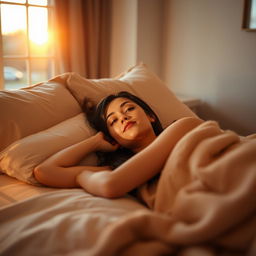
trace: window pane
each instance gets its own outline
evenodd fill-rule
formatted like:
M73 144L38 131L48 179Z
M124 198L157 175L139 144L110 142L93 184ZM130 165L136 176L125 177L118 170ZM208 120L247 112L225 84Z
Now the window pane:
M251 6L251 11L250 24L250 28L252 29L256 29L256 1L254 1L256 0L252 1Z
M31 4L38 5L47 6L48 2L47 0L28 0L28 3Z
M49 39L48 26L48 12L47 8L33 7L29 7L29 31L30 47L30 51L32 56L46 56L50 55Z
M50 78L53 76L53 61L51 60L32 60L31 63L31 74L32 84L48 80Z
M25 0L3 0L6 2L19 3L24 3L27 1Z
M26 69L27 71L26 65L26 61L22 60L5 60L4 63L4 77L5 89L9 90L16 89L23 87L25 87L27 84L27 74Z
M27 54L27 46L26 42L27 38L26 31L26 7L6 4L1 4L1 22L3 49L3 55L14 56L19 56Z

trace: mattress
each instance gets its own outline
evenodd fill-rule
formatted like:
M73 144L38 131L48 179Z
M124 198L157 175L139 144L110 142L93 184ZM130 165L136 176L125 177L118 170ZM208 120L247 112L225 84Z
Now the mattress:
M11 177L4 174L3 174L1 175L0 176L0 207L3 207L11 204L17 202L42 194L58 190L59 189L53 188L43 187L30 185L28 184Z
M117 199L108 199L94 196L79 188L69 189L58 189L43 187L38 187L26 184L4 175L0 175L0 201L1 205L0 212L0 255L12 256L45 255L98 255L98 244L101 240L105 241L108 230L111 226L137 211L146 210L145 206L136 201L134 197L128 196ZM39 252L37 247L44 243ZM101 256L105 250L99 252Z

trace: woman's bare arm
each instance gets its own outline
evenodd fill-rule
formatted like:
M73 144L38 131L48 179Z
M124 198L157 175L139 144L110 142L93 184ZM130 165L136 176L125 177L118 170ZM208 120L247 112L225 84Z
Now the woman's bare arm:
M111 151L116 149L118 147L116 145L112 145L104 140L103 135L99 133L87 139L70 146L58 152L44 161L34 169L34 175L37 180L41 183L48 186L69 188L70 187L76 187L80 186L76 181L76 176L82 171L86 169L94 172L96 171L110 169L106 165L105 167L91 166L78 166L78 164L82 158L91 153L100 150Z
M100 196L112 198L121 196L144 183L161 171L167 159L177 142L188 132L203 122L202 120L194 117L186 117L177 121L165 129L150 145L113 171L106 170L95 173L88 170L81 172L77 177L77 181L84 189L93 194Z

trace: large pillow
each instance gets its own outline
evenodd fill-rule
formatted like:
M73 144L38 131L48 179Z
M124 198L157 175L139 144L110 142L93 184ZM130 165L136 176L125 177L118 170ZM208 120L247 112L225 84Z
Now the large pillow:
M67 87L78 101L81 105L85 97L88 97L95 101L96 103L108 95L114 93L121 91L127 91L136 95L148 103L157 114L164 128L171 124L175 120L187 116L195 116L195 113L190 110L186 105L179 100L160 78L150 70L146 65L142 63L133 67L115 78L111 79L87 79L82 77L76 73L70 73L69 78L67 78Z
M61 80L61 75L46 82L22 89L11 91L0 91L0 152L6 147L15 141L31 134L41 131L50 127L81 112L81 109L75 98L72 95Z
M96 133L89 125L85 119L84 114L80 113L74 117L66 120L48 129L23 138L14 142L1 152L0 157L0 170L10 176L25 182L36 185L40 184L34 179L33 172L34 168L50 156L60 150L85 139ZM94 153L86 156L80 164L93 166L97 164L97 159Z

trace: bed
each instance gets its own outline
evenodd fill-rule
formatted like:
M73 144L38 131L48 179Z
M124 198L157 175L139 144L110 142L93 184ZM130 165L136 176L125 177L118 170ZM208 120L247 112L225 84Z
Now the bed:
M38 183L33 176L34 167L59 150L95 134L94 130L89 126L80 106L85 96L97 101L109 94L125 90L137 95L149 103L159 117L164 127L182 117L196 115L173 94L161 80L143 63L129 69L115 78L97 79L87 79L75 73L66 73L41 83L15 91L0 91L0 119L1 123L0 134L0 251L0 255L109 255L173 255L186 256L231 255L256 255L256 135L243 137L231 131L223 131L216 121L207 121L184 136L175 147L162 171L159 179L142 185L139 189L139 197L129 195L116 199L107 199L94 196L79 188L61 189L46 187ZM97 156L92 154L83 159L82 164L97 165Z

